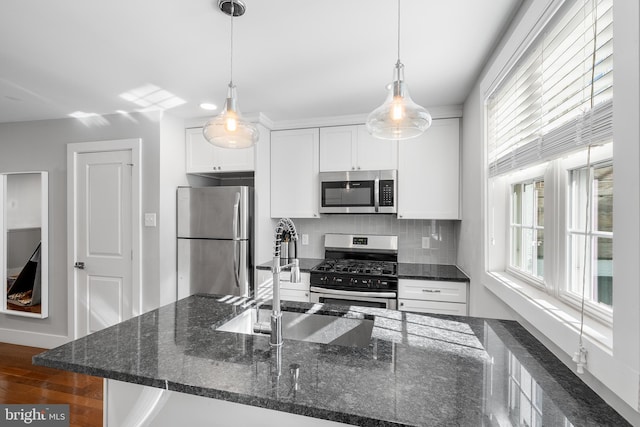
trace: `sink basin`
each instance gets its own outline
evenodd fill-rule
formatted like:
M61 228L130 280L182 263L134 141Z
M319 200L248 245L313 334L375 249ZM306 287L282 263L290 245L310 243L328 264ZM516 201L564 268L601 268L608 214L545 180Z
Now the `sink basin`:
M283 311L282 315L283 337L286 339L364 348L369 346L374 322L369 319L357 319L306 313ZM245 334L254 334L253 325L256 321L256 311L252 309L244 312L217 328L216 330L221 331ZM270 322L271 310L260 309L260 322Z

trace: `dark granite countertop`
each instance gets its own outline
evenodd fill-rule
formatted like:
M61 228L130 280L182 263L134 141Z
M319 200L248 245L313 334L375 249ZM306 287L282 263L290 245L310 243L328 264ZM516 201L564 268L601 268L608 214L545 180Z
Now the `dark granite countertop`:
M408 279L428 280L449 281L468 282L469 278L455 265L429 264L424 264L404 263L400 262L398 265L398 277Z
M468 282L469 278L455 265L430 264L406 263L398 262L398 278L414 279ZM300 258L299 261L300 268L302 272L309 272L312 268L321 263L324 259L310 258ZM271 270L271 262L266 262L255 267L260 270Z
M531 425L572 426L629 425L610 407L517 322L437 315L424 315L378 309L285 302L282 307L288 311L307 311L338 316L372 319L374 324L370 345L364 348L286 340L279 351L269 346L267 337L216 331L216 327L247 308L221 301L225 296L195 295L35 356L34 364L155 387L361 426L466 426L527 424ZM288 368L293 364L299 365L298 388L293 387ZM276 381L273 374L280 357L283 375Z
M309 272L312 268L321 263L324 259L308 258L299 258L299 266L301 272ZM261 270L271 270L272 264L271 260L268 262L264 263L257 266L256 269ZM283 265L284 263L282 260L281 262Z

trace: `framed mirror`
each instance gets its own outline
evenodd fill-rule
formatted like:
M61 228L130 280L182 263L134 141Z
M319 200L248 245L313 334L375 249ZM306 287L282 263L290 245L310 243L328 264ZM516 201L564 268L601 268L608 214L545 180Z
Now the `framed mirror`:
M0 257L2 261L2 272L3 286L1 311L5 313L29 317L46 318L48 313L48 172L0 173L1 234Z

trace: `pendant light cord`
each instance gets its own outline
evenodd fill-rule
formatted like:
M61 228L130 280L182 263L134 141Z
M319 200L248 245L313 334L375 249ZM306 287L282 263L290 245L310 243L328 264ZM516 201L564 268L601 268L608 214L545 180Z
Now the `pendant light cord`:
M592 189L591 176L591 153L592 141L590 141L587 153L587 196L585 218L585 239L583 263L582 293L581 310L581 315L579 345L582 346L583 331L584 323L585 289L586 285L586 270L587 252L590 248L588 234L590 230L590 210ZM590 104L590 108L593 109L594 101L594 83L596 55L597 41L597 2L593 0L592 7L593 45L591 71Z
M584 313L586 282L586 275L587 253L590 252L590 238L589 234L591 230L591 196L592 192L591 163L591 146L589 144L587 154L587 198L585 206L585 240L583 257L582 288L581 311L580 331L579 340L579 346L582 347L583 343Z
M398 43L397 48L398 56L397 60L399 64L400 62L400 39L401 37L400 26L401 28L400 19L401 14L400 9L400 0L398 0L398 27L397 29L398 35L397 39Z
M587 199L585 205L585 237L583 258L582 287L580 318L580 326L578 350L574 355L573 359L577 364L577 370L580 375L587 363L587 352L583 345L584 325L585 295L587 278L586 273L587 256L591 248L591 239L589 234L591 230L591 208L592 188L593 186L591 174L591 150L593 141L589 141L587 149L587 164L586 168L587 172ZM597 41L597 0L592 0L592 22L593 34L591 70L590 105L590 109L593 110L594 102L594 86L596 59Z
M233 26L235 7L235 1L233 0L231 2L231 11L230 15L231 19L230 30L230 81L229 86L232 87L233 85Z

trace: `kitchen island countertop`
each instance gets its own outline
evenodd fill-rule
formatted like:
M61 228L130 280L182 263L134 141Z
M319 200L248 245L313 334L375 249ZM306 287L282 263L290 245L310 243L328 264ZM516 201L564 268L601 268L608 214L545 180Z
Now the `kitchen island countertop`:
M33 357L35 364L121 381L361 426L494 425L498 419L501 426L513 421L551 425L589 426L594 425L628 425L622 417L610 407L517 322L464 317L413 314L381 309L284 302L283 310L315 313L374 320L370 346L362 348L286 340L278 357L287 374L290 366L299 366L298 386L294 389L287 376L281 381L273 381L274 348L269 347L268 337L217 331L217 327L248 308L250 301L215 295L194 295Z

